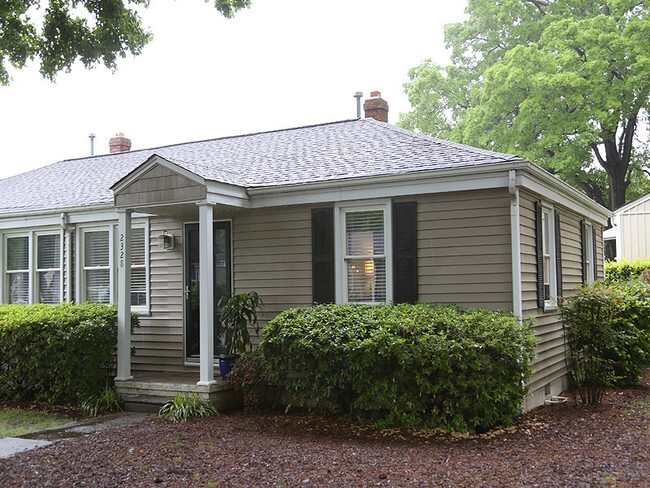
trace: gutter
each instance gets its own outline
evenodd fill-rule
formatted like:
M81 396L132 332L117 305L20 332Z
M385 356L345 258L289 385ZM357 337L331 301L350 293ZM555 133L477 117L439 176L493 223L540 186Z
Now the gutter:
M508 189L510 197L510 217L511 239L512 286L513 304L513 313L521 319L523 311L522 298L521 267L521 247L520 224L520 212L519 189L517 183L517 174L516 170L510 170L508 177Z

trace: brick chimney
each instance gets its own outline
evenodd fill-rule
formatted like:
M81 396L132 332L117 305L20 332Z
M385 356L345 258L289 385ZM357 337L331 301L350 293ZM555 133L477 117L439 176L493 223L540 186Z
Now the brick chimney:
M114 137L109 140L109 145L110 153L126 152L130 151L131 147L131 140L125 137L124 138L124 133L118 132L115 137Z
M381 98L381 93L378 91L373 91L370 95L371 98L366 100L364 104L365 118L373 118L381 122L388 122L388 112L389 108L387 102Z

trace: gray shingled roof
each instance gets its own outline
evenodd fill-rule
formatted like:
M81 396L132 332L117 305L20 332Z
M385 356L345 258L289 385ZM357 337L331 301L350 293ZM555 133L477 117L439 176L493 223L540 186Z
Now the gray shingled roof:
M516 156L488 151L415 133L369 119L355 120L187 143L142 150L63 161L0 181L0 213L88 206L111 203L113 198L111 186L156 154L206 179L249 188L269 187L372 176L402 174L420 171L469 166L522 160Z

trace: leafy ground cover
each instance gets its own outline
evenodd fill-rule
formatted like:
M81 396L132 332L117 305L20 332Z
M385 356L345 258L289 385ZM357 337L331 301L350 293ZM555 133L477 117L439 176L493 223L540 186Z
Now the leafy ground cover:
M58 426L73 422L75 420L60 415L33 410L13 409L0 409L0 439L6 437L14 436Z
M131 427L63 441L0 461L0 486L25 487L97 486L171 487L264 486L287 487L429 486L464 487L488 486L493 487L645 487L650 475L650 371L646 371L640 386L606 391L605 404L594 407L582 407L571 403L543 407L520 417L511 428L493 430L485 434L454 435L434 432L377 431L338 417L308 415L302 412L245 414L240 412L173 423L154 418Z

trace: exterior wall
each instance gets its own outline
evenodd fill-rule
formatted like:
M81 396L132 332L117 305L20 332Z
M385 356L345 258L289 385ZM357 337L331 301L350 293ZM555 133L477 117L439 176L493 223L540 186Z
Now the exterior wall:
M619 215L621 244L621 255L616 258L625 258L632 259L650 257L650 200L646 200L631 208Z
M524 318L534 318L533 331L538 340L536 351L537 355L533 364L534 378L530 386L532 395L527 401L526 408L530 409L542 404L549 395L557 395L568 387L564 350L562 323L556 310L546 311L537 307L537 277L535 231L535 202L538 197L521 190L520 195L520 217L522 276L522 309ZM574 295L576 289L582 282L582 259L580 225L581 218L566 208L555 206L560 214L560 225L562 256L562 284L564 297ZM602 226L593 223L596 234L597 279L604 278Z
M512 284L509 199L507 190L485 190L416 196L418 204L418 290L420 302L456 303L462 306L512 310ZM403 198L402 201L413 201L413 198Z
M180 220L153 216L149 221L150 235L149 243L150 257L150 314L140 317L140 327L135 329L131 342L136 349L136 354L132 359L132 368L134 372L143 371L184 371L183 300L183 226ZM157 244L157 236L166 231L175 236L175 246L173 250L159 250Z

